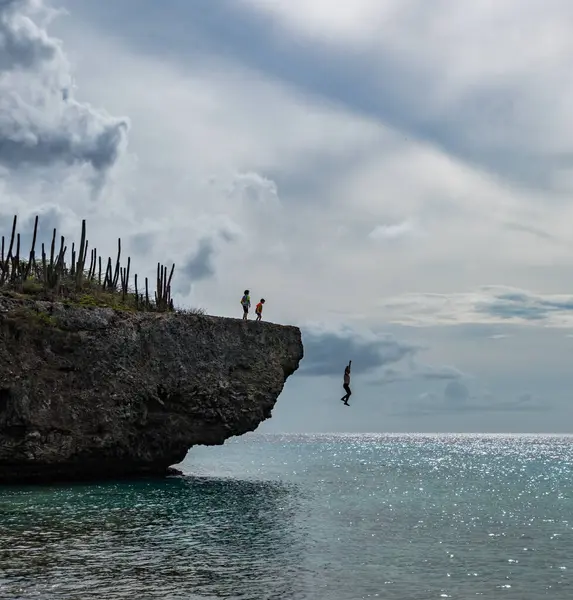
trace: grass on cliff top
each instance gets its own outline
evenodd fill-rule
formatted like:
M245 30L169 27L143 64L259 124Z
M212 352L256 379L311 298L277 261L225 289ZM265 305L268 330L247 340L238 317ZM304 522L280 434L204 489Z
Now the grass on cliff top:
M42 282L35 279L28 279L22 282L6 283L0 287L0 295L17 299L38 300L52 302L61 302L68 305L80 307L106 307L131 311L144 310L145 306L139 306L135 293L131 292L124 294L118 291L102 290L100 286L89 281L84 282L79 290L75 285L71 286L67 285L65 281L61 283L57 290L47 288ZM152 304L147 310L152 310L155 308Z
M0 296L23 300L32 300L52 302L60 302L66 305L76 307L98 307L124 311L139 312L145 311L152 312L168 312L164 310L158 310L154 301L150 301L148 306L140 293L137 297L134 291L129 290L125 293L118 291L102 290L100 286L90 281L85 281L79 290L63 283L57 291L46 289L42 282L35 279L27 279L26 281L17 283L5 283L0 286ZM200 315L205 315L206 311L201 308L185 308L172 305L167 311L181 314Z
M121 259L121 239L118 239L118 249L115 261L109 256L104 262L95 247L88 252L89 243L86 237L86 221L82 220L81 240L78 247L72 242L70 252L63 235L57 245L57 232L54 228L49 248L42 242L40 254L36 257L36 243L39 218L35 217L31 246L26 255L21 255L21 237L17 230L17 214L13 219L11 235L8 239L2 236L0 259L0 295L16 298L63 302L70 305L84 307L104 307L128 311L179 312L191 314L206 314L203 309L180 309L175 307L171 292L171 284L175 267L174 263L169 272L166 266L158 262L155 289L151 289L149 279L145 278L142 285L136 273L133 278L133 284L130 276L131 258L127 257L127 263L123 267Z
M76 307L97 307L134 312L168 312L164 310L158 310L155 301L150 301L147 305L141 294L136 295L134 291L128 289L126 293L116 290L103 290L96 282L84 281L79 291L74 285L66 285L65 279L57 291L46 288L41 281L34 279L28 279L22 282L14 283L5 283L0 286L0 296L24 300L32 300L52 302L60 302L66 305ZM205 315L206 311L201 308L185 308L172 305L167 311L181 314L200 315Z

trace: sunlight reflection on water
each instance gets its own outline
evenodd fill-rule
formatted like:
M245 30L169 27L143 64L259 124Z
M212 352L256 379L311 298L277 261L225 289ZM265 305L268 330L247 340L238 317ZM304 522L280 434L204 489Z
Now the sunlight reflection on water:
M0 598L236 598L319 599L348 600L379 597L391 599L497 597L525 600L542 597L573 598L569 574L573 566L573 438L534 436L391 436L379 434L346 436L248 436L220 447L194 449L182 465L189 476L170 480L42 487L6 487L0 489Z

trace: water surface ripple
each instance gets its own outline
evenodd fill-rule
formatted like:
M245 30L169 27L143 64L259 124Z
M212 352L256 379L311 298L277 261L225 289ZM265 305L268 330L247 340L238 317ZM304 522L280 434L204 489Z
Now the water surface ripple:
M570 573L573 568L573 438L553 436L436 436L377 435L247 436L218 447L194 449L183 464L187 477L162 481L0 488L0 598L211 599L351 600L377 598L408 600L490 598L529 600L540 598L573 599Z

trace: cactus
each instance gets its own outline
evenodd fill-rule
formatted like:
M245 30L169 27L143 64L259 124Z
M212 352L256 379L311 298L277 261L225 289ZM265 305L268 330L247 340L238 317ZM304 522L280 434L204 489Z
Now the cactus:
M85 218L82 223L81 239L77 263L74 268L75 272L76 282L76 289L78 292L81 288L84 274L84 270L85 258L87 249L86 238L86 223Z
M38 217L36 214L34 225L32 244L31 247L25 273L25 280L30 276L30 272L35 273L35 267L36 269L35 260L35 248L37 236L38 222Z
M19 288L28 280L41 283L45 294L51 299L77 293L104 293L113 295L121 293L121 300L124 304L129 301L139 310L163 311L174 310L174 304L171 295L171 283L175 267L174 263L169 272L166 266L158 262L156 288L153 294L153 301L150 300L149 280L145 277L145 293L140 293L137 274L134 275L135 291L131 290L129 283L131 274L131 257L127 257L127 263L125 267L121 265L122 244L118 238L117 255L114 266L112 258L108 257L105 273L103 269L103 261L96 248L91 249L87 263L89 244L86 234L86 221L82 219L80 246L72 242L69 266L66 260L67 247L64 236L60 236L58 249L56 245L57 229L53 228L49 249L41 242L41 259L37 263L36 252L39 218L35 215L32 242L27 259L21 259L21 237L17 229L18 218L15 214L12 224L10 240L2 236L0 251L0 286L15 286Z
M115 291L117 288L118 281L120 274L120 270L121 248L121 239L118 238L118 252L116 262L112 285L112 289Z
M17 222L17 217L15 214L13 221L10 243L7 254L5 256L4 252L5 246L4 237L2 237L2 254L1 267L0 284L3 284L7 281L11 280L12 263L11 261Z

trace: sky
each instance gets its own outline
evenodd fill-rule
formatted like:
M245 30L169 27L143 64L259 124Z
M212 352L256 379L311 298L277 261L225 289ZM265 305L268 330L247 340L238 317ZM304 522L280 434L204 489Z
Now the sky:
M474 0L471 5L450 0L360 0L338 4L325 0L121 0L0 0L0 224L7 235L15 213L25 230L39 214L42 237L54 228L78 240L82 218L87 220L88 239L103 255L114 255L118 236L139 277L153 276L157 262L176 265L173 285L176 305L206 309L209 314L240 317L240 296L247 287L255 300L265 297L264 319L301 328L306 355L260 432L573 432L573 295L572 291L573 91L573 4L564 0ZM353 360L350 408L341 404L343 368Z

